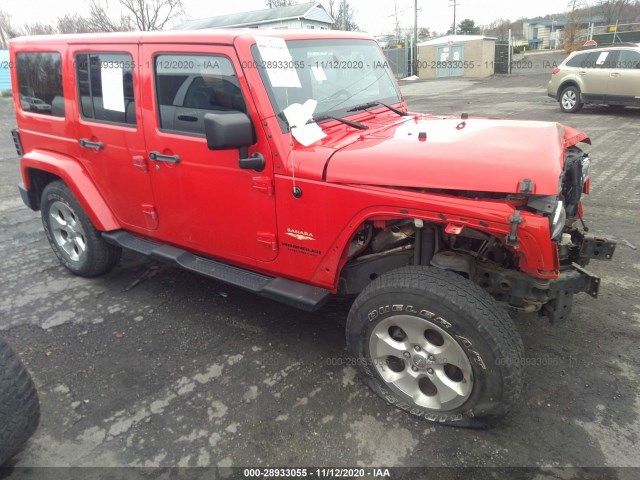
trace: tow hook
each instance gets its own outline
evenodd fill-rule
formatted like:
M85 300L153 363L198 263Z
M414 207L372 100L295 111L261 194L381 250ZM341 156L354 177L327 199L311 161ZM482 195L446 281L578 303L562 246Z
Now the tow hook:
M518 239L517 230L518 226L524 222L524 219L520 216L520 211L516 210L513 215L509 217L509 221L511 225L511 229L510 233L506 237L506 244L514 247L518 245Z

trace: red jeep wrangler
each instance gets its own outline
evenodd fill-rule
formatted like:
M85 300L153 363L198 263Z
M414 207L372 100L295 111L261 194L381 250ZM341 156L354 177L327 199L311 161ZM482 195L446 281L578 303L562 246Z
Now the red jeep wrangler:
M11 41L14 97L18 128L12 133L21 162L23 200L32 210L41 210L45 233L58 259L74 274L93 278L115 266L123 247L310 312L318 308L333 294L358 294L347 320L347 343L366 383L384 400L425 419L463 426L483 426L503 416L516 402L523 386L523 344L506 309L544 314L555 322L569 317L574 292L597 295L600 280L583 268L591 258L611 259L616 243L586 233L580 197L589 191L590 158L575 145L589 140L584 133L553 123L410 114L379 46L368 36L339 32L229 30L31 37ZM25 107L22 97L37 98L50 107L36 110Z

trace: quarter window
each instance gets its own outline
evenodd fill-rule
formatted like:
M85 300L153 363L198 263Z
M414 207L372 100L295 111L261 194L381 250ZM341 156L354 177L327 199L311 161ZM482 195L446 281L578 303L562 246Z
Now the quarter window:
M61 57L59 53L18 53L16 58L17 62L18 85L20 98L20 103L22 110L45 115L51 115L61 117L65 117L63 90L62 86Z
M247 109L233 65L229 59L221 56L162 54L155 58L155 74L160 127L168 130L200 135L204 135L204 115L209 112L240 111L246 113Z
M75 65L78 85L79 105L83 118L97 121L130 125L136 125L136 112L133 83L134 79L134 63L131 55L124 53L82 53L76 55Z

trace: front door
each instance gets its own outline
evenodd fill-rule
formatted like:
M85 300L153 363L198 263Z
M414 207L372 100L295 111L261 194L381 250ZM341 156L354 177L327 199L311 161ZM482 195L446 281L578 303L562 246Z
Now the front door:
M237 75L241 71L233 48L229 46L207 45L152 44L142 46L142 54L146 87L143 99L145 137L159 222L157 237L174 244L214 256L247 264L275 259L277 253L275 202L273 187L273 166L269 147L243 77ZM237 149L213 151L208 149L204 133L204 114L240 111L247 113L253 121L258 142L249 149L249 154L259 151L265 158L268 166L261 172L239 169L239 153Z
M464 75L464 45L452 45L450 46L441 46L437 48L436 71L436 78L451 77L458 77Z
M90 45L78 46L72 45L68 54L74 64L77 102L77 109L73 114L77 121L77 142L73 147L74 155L81 160L106 201L122 224L124 228L140 232L155 229L157 224L154 212L152 189L145 158L146 153L140 111L140 80L137 66L138 45L115 44L111 45Z
M607 88L607 102L615 102L630 105L640 105L640 53L634 50L626 50L620 50L615 63L615 68L612 68L609 75L610 79Z

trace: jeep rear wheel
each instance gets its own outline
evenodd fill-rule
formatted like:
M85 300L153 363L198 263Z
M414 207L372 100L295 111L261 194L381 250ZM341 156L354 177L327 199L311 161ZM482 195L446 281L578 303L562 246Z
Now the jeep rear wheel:
M47 185L42 193L41 210L42 220L46 236L54 252L62 264L74 274L86 277L95 277L108 271L119 261L121 254L121 249L105 242L84 211L75 196L64 182L56 181Z
M362 379L378 395L388 402L416 416L441 423L467 427L484 427L500 419L516 402L522 389L522 368L523 346L520 336L507 313L481 288L457 274L429 267L416 266L399 269L380 276L359 295L350 311L347 324L347 341L350 352L356 357Z
M569 86L563 90L560 96L560 104L561 110L565 113L574 113L578 111L583 107L583 103L581 103L581 93L579 88L575 86Z
M2 465L17 452L35 431L38 425L40 416L40 408L37 393L31 377L15 354L4 340L0 338L0 465Z

